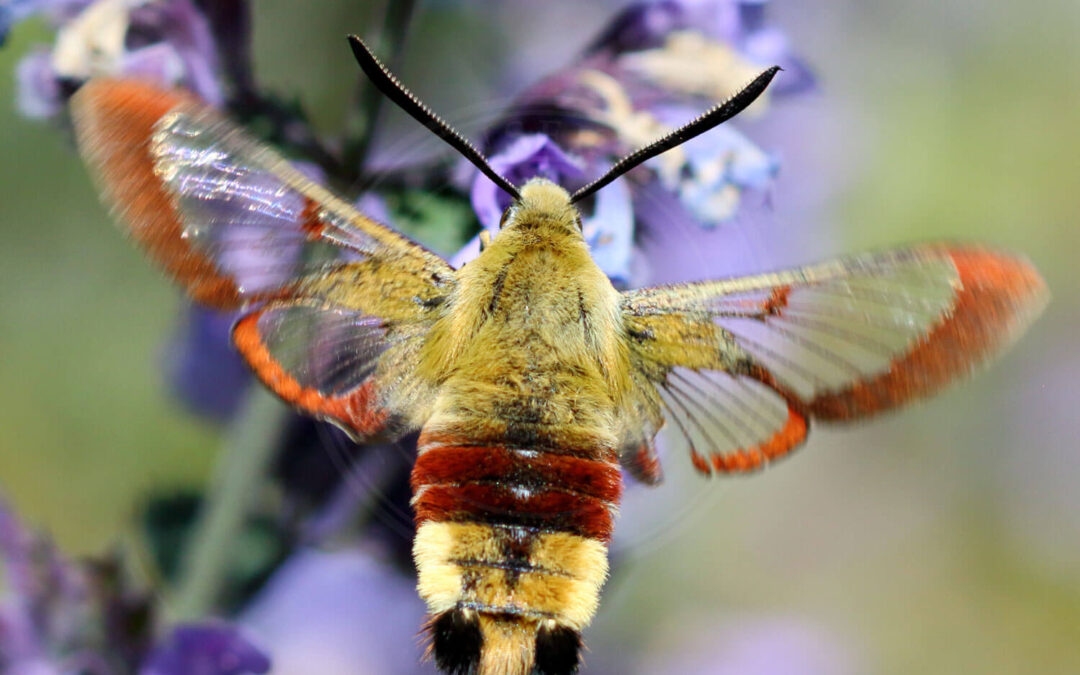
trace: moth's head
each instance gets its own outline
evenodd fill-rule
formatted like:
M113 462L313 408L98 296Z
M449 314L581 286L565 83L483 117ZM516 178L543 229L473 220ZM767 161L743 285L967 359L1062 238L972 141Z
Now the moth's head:
M580 233L582 228L580 212L572 202L571 196L565 189L553 182L544 178L534 177L525 183L520 190L520 196L506 210L500 223L500 228L524 226L544 226L548 228L564 229L571 232Z

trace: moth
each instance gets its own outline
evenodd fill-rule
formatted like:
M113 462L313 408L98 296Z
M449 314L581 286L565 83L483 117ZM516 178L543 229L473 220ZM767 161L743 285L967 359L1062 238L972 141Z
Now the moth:
M662 477L653 438L666 423L686 438L691 462L703 474L751 472L787 455L805 441L810 425L862 420L934 393L1013 343L1048 301L1046 287L1036 270L1021 258L976 245L930 244L868 253L771 273L618 292L591 259L577 203L636 166L736 115L765 90L779 68L768 69L730 100L616 163L609 172L574 193L539 177L517 187L494 171L478 151L409 92L354 36L352 48L364 72L387 97L459 151L512 198L499 232L461 269L363 214L189 95L134 81L101 79L84 85L70 103L79 148L116 218L140 247L199 303L246 312L233 327L233 343L266 387L297 409L340 426L360 440L393 438L419 429L418 455L412 474L418 590L430 610L428 626L435 663L447 674L558 675L577 671L583 631L597 609L624 471L650 485Z

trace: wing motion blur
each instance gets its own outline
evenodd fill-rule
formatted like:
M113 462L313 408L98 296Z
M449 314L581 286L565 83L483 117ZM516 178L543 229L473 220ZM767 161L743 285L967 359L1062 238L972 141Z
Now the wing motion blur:
M251 309L234 327L234 340L258 376L283 399L317 416L334 421L361 438L387 433L391 421L407 420L420 395L416 387L396 386L408 378L420 340L454 285L454 272L447 262L407 238L371 220L215 112L182 92L163 90L138 81L100 80L83 85L70 105L79 148L120 225L194 300L221 309ZM392 376L396 387L384 386Z
M867 418L933 394L1008 347L1040 313L1048 298L1044 282L1028 262L984 248L944 245L927 245L854 256L785 271L725 280L642 289L624 294L623 316L638 376L652 384L636 404L650 429L665 418L687 438L695 468L704 473L753 471L793 450L805 440L811 421L842 422ZM643 449L623 459L632 469L656 465L656 457Z

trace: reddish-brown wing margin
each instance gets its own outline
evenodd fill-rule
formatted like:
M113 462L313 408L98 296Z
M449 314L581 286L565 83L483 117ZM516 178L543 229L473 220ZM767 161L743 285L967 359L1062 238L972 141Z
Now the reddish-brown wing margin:
M935 393L1010 346L1040 313L1048 298L1044 282L1034 268L1022 258L980 247L942 244L871 253L780 272L726 280L643 289L625 294L623 315L637 370L657 387L638 406L663 415L689 440L694 466L704 473L756 470L804 442L810 421L843 422L864 419ZM632 465L643 463L641 456L626 460Z
M391 357L397 379L408 378L412 355L453 284L453 270L439 257L360 213L190 95L131 80L97 80L84 85L71 101L78 146L123 229L197 301L221 309L254 308L235 326L234 341L258 376L283 399L310 413L339 423L361 437L378 433L391 417L407 417L412 400L394 399L378 383ZM297 329L296 322L329 328L332 337Z

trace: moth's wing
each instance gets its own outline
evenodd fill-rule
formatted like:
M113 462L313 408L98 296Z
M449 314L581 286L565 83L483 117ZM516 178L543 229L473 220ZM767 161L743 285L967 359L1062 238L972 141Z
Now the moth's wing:
M725 280L643 289L624 294L623 315L635 370L655 386L641 392L635 404L655 416L663 415L688 438L695 466L703 472L753 470L799 446L805 439L810 421L843 422L871 417L936 392L1009 346L1039 314L1049 298L1044 282L1029 262L976 246L926 245L849 257L786 271Z
M314 182L271 150L214 111L181 91L160 89L138 81L104 79L88 82L72 97L71 112L79 148L113 213L128 234L197 301L226 310L287 294L289 281L302 273L319 271L339 259L406 260L429 275L434 286L451 282L453 269L438 256L358 212L354 207Z
M415 427L415 409L423 406L426 394L421 385L414 385L411 389L394 385L414 380L413 366L426 329L419 326L397 327L374 315L335 305L327 305L301 300L272 302L242 317L233 328L234 343L262 381L282 399L311 415L333 422L359 440L377 437L395 437Z
M234 329L234 340L257 374L272 390L303 410L338 423L362 437L384 432L392 421L407 419L422 402L417 387L394 390L388 380L410 380L414 363L401 355L414 353L454 283L453 269L441 258L369 218L311 180L275 153L188 95L134 81L102 80L85 84L71 101L78 146L122 228L198 302L223 309L254 308Z

